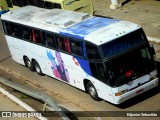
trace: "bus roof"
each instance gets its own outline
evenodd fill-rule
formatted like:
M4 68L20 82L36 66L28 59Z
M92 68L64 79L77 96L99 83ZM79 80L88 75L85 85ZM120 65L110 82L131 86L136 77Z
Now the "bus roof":
M77 39L85 40L93 43L97 45L99 45L110 41L124 35L129 33L140 28L138 25L130 22L117 20L113 19L98 17L94 17L88 14L89 13L84 13L69 11L58 9L54 9L50 10L33 6L25 6L2 15L0 19L11 21L22 24L26 25L31 26L53 32L58 33L62 35L73 37Z

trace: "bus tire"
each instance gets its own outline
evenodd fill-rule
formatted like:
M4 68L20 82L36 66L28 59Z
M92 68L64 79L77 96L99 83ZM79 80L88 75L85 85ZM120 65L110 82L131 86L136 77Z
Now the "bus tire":
M25 57L24 60L25 66L29 68L29 70L34 71L34 67L32 62L30 61L28 57Z
M93 99L97 101L100 101L101 100L98 96L96 89L92 83L90 82L88 82L87 85L87 91L91 97Z
M40 66L36 60L34 62L34 66L35 70L38 74L42 76L43 74L41 70Z

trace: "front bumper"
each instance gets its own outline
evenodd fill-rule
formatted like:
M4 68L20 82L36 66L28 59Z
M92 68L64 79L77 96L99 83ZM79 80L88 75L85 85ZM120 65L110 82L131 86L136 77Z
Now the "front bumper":
M127 92L124 94L120 96L115 96L114 99L114 104L119 104L125 101L134 97L147 91L151 89L156 87L157 85L158 87L158 83L159 79L157 78L154 79L147 83L137 88Z

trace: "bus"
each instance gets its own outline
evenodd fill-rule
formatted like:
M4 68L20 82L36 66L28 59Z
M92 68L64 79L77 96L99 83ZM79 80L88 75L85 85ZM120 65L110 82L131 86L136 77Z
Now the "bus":
M12 10L23 6L30 5L39 7L43 8L52 9L56 8L61 9L75 11L80 12L89 13L93 15L94 10L93 9L93 5L92 0L6 0L8 4L9 8L9 10Z
M4 0L0 0L0 16L4 13L8 11L8 7L6 1Z
M87 13L83 13L58 9L50 10L33 6L26 6L6 13L1 16L5 37L13 60L27 67L32 71L36 71L40 75L48 75L60 81L87 92L94 100L105 100L114 104L120 104L138 95L158 86L158 82L157 71L154 59L155 53L153 47L149 43L142 28L137 24L126 21L93 16Z

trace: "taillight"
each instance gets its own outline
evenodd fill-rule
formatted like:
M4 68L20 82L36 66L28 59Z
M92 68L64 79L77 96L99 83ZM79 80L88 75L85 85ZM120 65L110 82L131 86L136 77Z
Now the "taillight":
M120 96L128 91L128 89L126 89L117 93L115 93L115 96Z

